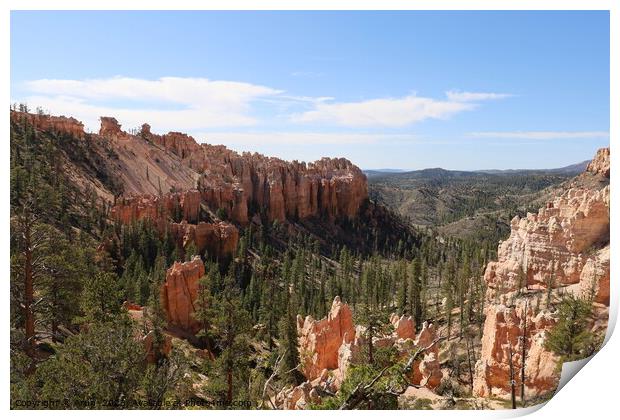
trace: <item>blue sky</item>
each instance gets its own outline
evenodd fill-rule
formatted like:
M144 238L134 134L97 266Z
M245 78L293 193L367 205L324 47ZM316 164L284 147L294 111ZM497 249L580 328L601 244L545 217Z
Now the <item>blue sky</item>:
M325 156L345 156L363 168L415 168L440 167L455 169L560 167L590 158L597 148L609 145L609 16L607 12L214 12L15 11L11 13L11 101L25 101L32 107L40 106L54 114L72 115L83 121L90 130L97 131L99 115L115 115L127 130L149 121L154 132L185 131L198 140L290 159L310 161Z

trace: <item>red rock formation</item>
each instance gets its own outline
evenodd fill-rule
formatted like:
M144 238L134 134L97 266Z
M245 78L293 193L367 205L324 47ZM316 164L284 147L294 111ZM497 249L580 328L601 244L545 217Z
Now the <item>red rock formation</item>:
M392 314L390 320L391 324L393 325L395 334L397 339L415 339L415 322L411 316L407 317L403 315L399 318L397 314Z
M198 222L200 213L201 197L197 189L182 192L167 194L163 196L146 195L121 198L111 210L111 218L127 225L138 220L151 220L163 235L167 229L180 247L184 248L193 243L201 254L206 250L211 256L218 257L222 256L227 257L232 256L237 246L239 235L238 229L234 225L224 222L209 223L205 222ZM179 223L172 222L171 219L183 220Z
M129 134L121 130L121 126L115 118L111 117L106 117L102 116L100 119L101 124L99 132L99 135L108 138L115 140L128 140L132 137Z
M528 213L526 218L515 217L511 222L511 236L498 247L498 262L492 262L486 267L485 280L489 286L488 293L490 298L497 297L517 289L520 280L522 286L533 289L545 287L550 280L555 283L552 287L578 283L583 269L589 258L589 249L601 241L608 241L609 229L609 186L597 191L581 188L570 189L536 214Z
M182 263L177 262L166 272L166 281L161 287L161 300L163 309L166 313L169 326L180 330L189 334L194 334L199 331L200 326L193 316L195 310L194 301L196 300L199 286L198 281L205 273L204 266L200 257L195 257L191 261Z
M526 399L542 395L554 390L559 379L557 368L558 358L544 349L545 333L556 323L550 311L544 310L537 313L535 308L543 306L540 301L542 295L538 294L526 298L514 299L514 305L508 306L500 304L490 305L486 311L486 319L483 334L481 357L476 366L476 373L474 381L474 394L481 396L494 396L504 398L510 398L510 355L512 351L512 362L517 384L521 382L520 372L522 364L523 339L525 336L526 357L525 368ZM516 392L520 397L520 386L516 386Z
M83 123L74 118L62 116L54 116L43 114L35 114L22 112L10 111L10 117L13 122L19 122L24 119L38 130L45 131L49 131L65 133L77 138L81 139L85 137L84 127Z
M168 226L170 234L176 239L179 246L185 248L191 243L195 244L197 251L202 254L205 250L209 256L218 257L229 257L233 255L237 247L239 236L239 231L235 226L225 222L210 223L202 222L195 224L189 224L184 221L180 223L172 223Z
M610 177L610 148L600 148L594 158L588 165L586 171L596 174L600 174L608 178Z
M181 219L193 223L197 222L199 218L201 199L199 190L190 190L181 192L166 194L162 196L148 195L143 195L120 198L111 210L111 217L121 223L128 224L134 221L146 219L156 222L161 219L167 220L168 218Z
M509 374L510 366L510 349L513 353L512 366L518 371L522 365L521 346L525 342L526 353L525 366L525 392L527 398L544 395L554 391L558 382L557 366L558 358L544 348L545 333L556 323L555 314L547 310L547 290L552 301L559 299L562 292L594 299L593 331L604 331L607 326L609 298L609 185L599 190L575 184L536 214L529 214L523 219L515 217L511 223L511 236L498 247L498 261L489 263L483 277L488 284L485 309L486 317L483 333L481 357L476 366L474 393L479 396L497 396L505 398L510 396ZM601 149L586 171L596 174L609 174L609 149Z
M351 343L355 338L355 331L351 311L347 304L342 303L339 297L335 297L331 309L327 317L318 321L314 320L311 316L307 316L303 322L298 318L299 345L302 370L307 379L313 380L320 376L321 372L326 369L338 369L338 354L340 346L344 343Z
M439 362L439 348L436 341L438 337L437 332L433 324L425 322L417 338L414 343L416 349L426 349L423 354L423 359L414 362L410 378L413 384L425 387L433 390L438 387L443 377ZM407 357L408 353L403 356Z

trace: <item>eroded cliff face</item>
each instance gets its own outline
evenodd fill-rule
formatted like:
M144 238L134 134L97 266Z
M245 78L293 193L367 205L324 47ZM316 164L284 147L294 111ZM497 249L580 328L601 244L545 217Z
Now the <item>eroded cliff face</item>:
M608 178L610 177L610 148L602 148L597 151L595 156L591 162L587 165L586 171L592 173L596 174L600 174Z
M324 222L356 218L368 196L366 178L362 171L345 159L322 159L314 163L288 162L254 153L239 154L221 145L198 144L191 136L175 131L162 135L152 133L149 124L144 124L136 134L125 132L114 117L100 117L101 126L98 133L85 133L83 124L76 119L11 111L11 119L17 121L25 119L38 130L61 132L84 140L97 159L106 167L105 177L114 176L116 188L112 189L108 184L72 162L66 162L76 184L88 192L93 191L111 208L110 216L123 224L145 219L155 222L162 234L167 229L176 233L177 244L187 244L194 239L199 250L209 249L216 258L222 249L226 253L237 246L235 226L243 226L253 221L257 223L285 222L316 218Z
M49 131L69 134L74 137L82 139L85 137L84 126L81 122L72 117L58 116L54 116L42 114L34 114L22 112L10 111L10 117L12 121L18 122L22 119L26 119L34 128L43 131Z
M535 214L529 214L524 218L515 217L511 223L511 235L498 247L498 261L489 263L485 272L484 279L488 286L486 294L485 322L482 340L482 354L476 366L474 393L479 396L495 396L508 398L510 394L510 365L511 360L518 384L515 391L520 395L520 371L523 361L522 353L525 346L525 393L527 398L544 395L554 391L558 383L558 357L544 348L546 333L557 321L552 302L560 299L562 294L569 293L584 298L593 298L594 314L591 324L592 331L604 331L607 323L609 300L609 193L609 149L601 149L588 167L585 173L579 177L560 195Z
M368 196L366 178L362 171L346 159L334 159L324 158L313 163L297 162L288 162L254 153L239 154L224 147L198 143L190 136L174 132L163 135L151 134L149 125L144 124L140 136L162 147L179 158L188 166L201 175L198 184L204 202L214 210L224 209L233 222L246 224L257 209L264 209L268 221L294 219L303 219L311 217L326 217L330 219L355 217L362 203Z

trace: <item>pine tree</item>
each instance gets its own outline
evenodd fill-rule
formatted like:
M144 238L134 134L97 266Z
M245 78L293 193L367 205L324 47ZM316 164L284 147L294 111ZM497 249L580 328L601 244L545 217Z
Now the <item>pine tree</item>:
M558 311L557 315L558 321L547 334L545 342L545 348L557 354L565 361L571 361L581 359L589 356L599 348L598 339L589 329L589 319L592 313L592 302L584 299L576 298L570 295L566 295L558 306Z
M227 275L224 281L224 290L214 301L214 311L216 315L213 321L213 328L216 346L219 351L219 355L216 361L217 378L211 387L211 391L230 404L235 397L247 395L248 373L247 367L249 350L249 334L251 327L249 315L243 308L239 290L235 284L232 276Z
M81 307L84 314L84 320L90 322L104 322L112 320L120 311L122 294L118 278L114 273L102 272L98 272L95 276L87 278L85 282L81 298Z

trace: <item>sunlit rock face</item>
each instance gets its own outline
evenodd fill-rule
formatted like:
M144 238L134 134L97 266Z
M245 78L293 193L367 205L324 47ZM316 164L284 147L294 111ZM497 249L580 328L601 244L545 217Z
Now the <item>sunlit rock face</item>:
M84 124L73 117L57 116L11 111L10 116L11 120L15 122L19 122L23 119L26 121L37 130L45 131L49 131L67 134L74 137L82 139L85 137Z
M594 314L591 324L592 331L604 331L607 324L609 300L609 212L610 188L607 181L602 188L597 188L595 183L580 182L591 176L602 178L609 177L609 149L601 149L582 175L561 194L536 213L530 213L524 218L515 217L512 221L510 237L498 246L498 261L488 263L484 276L487 286L485 313L486 318L482 340L482 354L476 366L474 393L479 396L496 396L506 398L510 396L510 364L517 373L517 384L522 382L520 371L523 363L522 353L525 346L525 393L528 398L548 394L556 389L558 381L558 357L544 348L545 334L557 321L553 308L546 301L558 300L565 292L594 301ZM515 388L518 396L521 392L519 385Z
M586 170L591 173L600 174L608 178L610 177L610 148L600 148L594 158L588 165Z
M351 311L348 305L342 302L339 297L335 297L331 309L327 317L317 321L308 315L304 320L298 319L299 344L302 370L307 379L313 380L320 376L322 371L326 369L331 370L338 368L338 353L342 344L354 342L356 333Z

